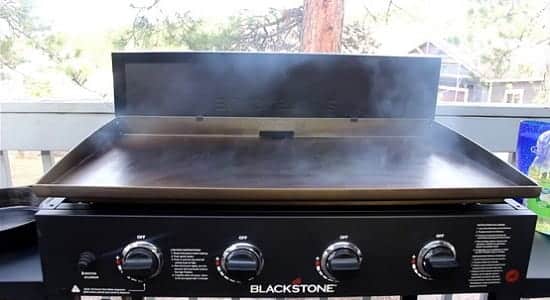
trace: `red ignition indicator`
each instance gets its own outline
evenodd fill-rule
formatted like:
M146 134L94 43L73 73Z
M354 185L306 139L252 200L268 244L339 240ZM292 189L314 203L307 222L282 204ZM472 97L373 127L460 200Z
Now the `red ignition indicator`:
M122 264L122 260L120 258L116 258L115 263L117 265L121 265Z
M215 264L218 268L220 266L220 262L219 258L216 258L215 263Z
M505 281L508 283L513 283L517 282L520 278L520 272L516 269L509 269L505 274Z
M319 260L315 260L315 266L318 267L320 266L320 261Z

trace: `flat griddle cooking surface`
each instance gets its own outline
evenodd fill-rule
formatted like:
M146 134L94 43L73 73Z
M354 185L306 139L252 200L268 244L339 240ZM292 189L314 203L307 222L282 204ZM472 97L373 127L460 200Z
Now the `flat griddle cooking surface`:
M96 153L54 183L89 186L138 186L242 188L426 188L506 186L513 182L486 168L481 168L478 163L462 155L441 151L419 139L411 137L317 138L302 138L275 140L258 138L159 136L127 135L123 137L104 153Z
M444 133L453 132L435 123L427 132L417 135L382 135L326 136L322 137L306 136L283 139L272 139L246 135L179 134L137 133L133 131L120 134L104 147L95 146L93 137L70 157L33 187L40 196L93 197L95 201L134 198L172 199L177 201L200 199L310 201L378 201L389 200L425 202L455 200L466 202L473 199L481 201L505 197L532 196L538 192L536 185L483 149L454 133L443 142ZM103 128L99 133L110 130Z

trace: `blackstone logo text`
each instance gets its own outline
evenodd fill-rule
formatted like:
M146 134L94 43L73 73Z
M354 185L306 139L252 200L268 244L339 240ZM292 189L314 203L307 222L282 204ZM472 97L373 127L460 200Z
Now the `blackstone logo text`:
M289 294L312 293L335 293L336 284L279 284L263 286L263 285L258 284L256 285L250 285L250 293L255 294Z

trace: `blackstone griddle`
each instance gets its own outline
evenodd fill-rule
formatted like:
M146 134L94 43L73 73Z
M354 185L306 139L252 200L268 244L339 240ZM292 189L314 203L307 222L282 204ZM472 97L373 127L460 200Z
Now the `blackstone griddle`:
M537 196L539 188L519 172L478 145L433 120L441 60L437 58L328 55L220 53L118 53L113 55L116 117L75 147L31 189L46 198L36 216L45 292L49 299L73 299L79 296L120 296L124 299L140 299L144 297L333 297L467 293L484 293L518 299L523 291L537 216L509 198Z
M434 116L440 65L440 58L333 55L214 53L114 53L113 58L116 118L87 138L46 174L32 189L39 196L76 197L101 202L195 202L201 200L230 203L405 204L500 201L502 197L535 197L540 191L534 182L478 145L435 121Z

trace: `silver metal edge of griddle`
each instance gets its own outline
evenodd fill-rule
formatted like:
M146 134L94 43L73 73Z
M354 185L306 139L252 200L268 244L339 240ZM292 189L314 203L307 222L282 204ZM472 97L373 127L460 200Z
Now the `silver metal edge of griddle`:
M396 136L419 136L418 132L428 131L433 122L429 119L419 119L361 118L357 119L351 118L267 118L245 117L183 117L161 116L126 116L116 118L122 132L127 135L135 134L158 135L187 135L248 136L258 136L259 131L293 131L295 137L333 137Z

